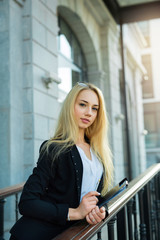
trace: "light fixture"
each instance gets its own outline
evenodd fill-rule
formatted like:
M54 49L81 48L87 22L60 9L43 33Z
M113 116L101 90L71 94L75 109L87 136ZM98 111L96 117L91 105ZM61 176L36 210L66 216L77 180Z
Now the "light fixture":
M49 77L47 78L43 78L43 81L47 89L51 88L50 87L50 84L54 81L53 78Z
M146 136L148 133L148 132L145 128L142 132L142 135Z
M51 88L51 84L54 82L58 83L58 85L61 81L59 77L58 78L57 74L53 73L46 73L44 77L42 77L42 80L45 85L46 88L49 89Z
M144 74L143 77L143 81L148 81L149 79L149 78L148 74Z

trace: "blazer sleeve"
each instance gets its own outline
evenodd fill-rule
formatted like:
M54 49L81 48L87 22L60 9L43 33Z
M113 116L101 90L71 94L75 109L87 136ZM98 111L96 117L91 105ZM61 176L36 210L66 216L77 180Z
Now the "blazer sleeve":
M24 215L25 216L47 221L55 223L62 225L66 224L67 217L69 205L67 204L56 204L49 201L43 200L43 196L45 195L49 182L50 176L55 173L53 172L51 166L51 159L50 154L45 151L41 151L37 165L33 170L32 174L28 179L24 186L20 200L19 204L19 208L20 214Z

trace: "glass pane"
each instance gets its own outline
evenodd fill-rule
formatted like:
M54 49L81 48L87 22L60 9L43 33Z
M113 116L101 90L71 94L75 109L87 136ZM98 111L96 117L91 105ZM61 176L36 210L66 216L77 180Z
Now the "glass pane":
M151 114L145 114L144 116L144 120L145 130L146 128L149 133L153 133L156 132L157 128L156 130L156 117L154 113L149 113Z
M155 148L160 147L160 110L159 103L151 103L149 104L144 104L144 123L145 129L149 130L148 131L148 134L145 136L146 148Z
M75 35L72 31L70 27L68 25L63 19L64 18L59 17L59 25L60 29L59 40L59 50L60 52L58 56L58 64L59 68L58 71L58 75L62 82L59 85L59 92L60 90L59 97L59 101L63 101L65 97L72 87L74 85L78 82L87 81L87 71L86 62L80 45Z
M155 148L160 146L160 143L158 138L158 134L156 133L152 133L145 136L146 149L147 148Z
M157 151L155 155L155 152L151 153L153 152L147 152L147 168L156 163L159 163L160 161L160 151L158 153Z
M142 58L142 62L147 72L147 77L148 79L143 81L142 87L143 93L143 98L149 98L153 97L153 85L152 74L152 70L151 55L147 54L148 55L143 55Z
M138 24L143 34L143 35L145 38L147 45L144 47L149 47L150 45L150 30L149 21L141 21L143 22L138 22Z
M67 39L64 35L60 35L59 38L59 49L62 54L66 57L70 59L71 59L71 47Z
M82 80L82 78L81 73L74 71L72 71L72 86L74 86L77 82L81 82Z
M72 80L71 69L66 67L61 67L63 68L58 68L58 76L60 77L61 81L61 83L59 85L59 101L62 102L65 98L68 92L69 92L72 87Z
M60 31L60 35L64 35L67 39L67 40L71 46L72 36L70 29L66 23L62 18L59 18L59 23Z
M74 37L72 42L74 43L72 44L73 50L73 55L74 63L80 67L82 66L82 58L81 49L78 43Z
M62 102L65 98L68 92L71 90L72 86L74 86L77 82L81 82L82 80L82 76L81 72L74 71L69 68L65 67L63 67L58 69L58 74L61 80L61 83L59 85L59 101Z

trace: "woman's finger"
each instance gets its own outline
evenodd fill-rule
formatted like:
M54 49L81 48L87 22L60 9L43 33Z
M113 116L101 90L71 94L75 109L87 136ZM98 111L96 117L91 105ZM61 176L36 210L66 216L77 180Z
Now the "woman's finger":
M90 219L88 215L86 216L86 220L89 224L93 224L93 223Z
M98 196L101 194L99 192L95 191L90 191L92 192L88 192L84 197L89 198L87 197Z
M90 202L95 201L97 205L98 201L98 198L94 196L90 197L89 196L86 200Z
M98 223L97 222L93 215L90 213L87 215L88 222L93 225L94 224Z
M97 208L93 209L89 215L90 216L92 217L90 217L91 219L94 218L96 222L101 222L102 218L100 214L99 213L98 215L99 211L97 213L96 209Z
M102 207L99 209L101 213L104 213L105 212L105 208L103 207Z

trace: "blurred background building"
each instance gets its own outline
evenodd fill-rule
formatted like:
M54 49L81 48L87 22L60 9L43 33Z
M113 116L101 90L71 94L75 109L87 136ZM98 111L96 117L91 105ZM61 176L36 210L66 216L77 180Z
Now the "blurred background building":
M160 21L160 19L147 21L139 23L139 26L146 40L146 45L142 52L142 62L147 72L144 78L142 83L143 97L144 119L145 130L147 130L145 138L146 153L147 159L147 166L149 166L156 162L160 162L160 67L159 69L160 49L159 45L160 37Z
M115 183L125 177L132 179L153 163L160 162L160 69L159 65L160 59L160 19L148 20L152 18L157 18L157 16L143 16L138 9L145 9L146 3L159 3L159 1L134 1L73 0L0 0L0 131L0 187L2 188L25 181L36 164L41 143L53 135L61 105L67 93L76 82L90 82L98 86L104 93L110 125L110 141L115 169ZM14 218L9 210L5 212L7 221ZM131 7L136 7L136 12L130 13ZM10 209L12 204L8 202L5 209ZM158 8L153 4L152 7Z

